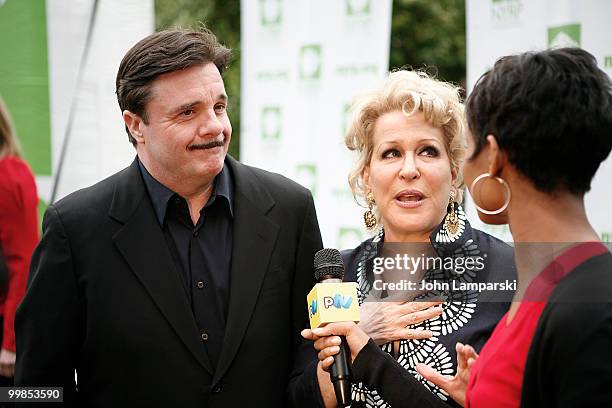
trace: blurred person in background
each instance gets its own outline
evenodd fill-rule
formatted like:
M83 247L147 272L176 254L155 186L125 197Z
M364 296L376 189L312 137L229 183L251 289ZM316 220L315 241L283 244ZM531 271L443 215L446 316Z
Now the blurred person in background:
M14 128L8 110L0 97L0 260L6 268L7 278L0 294L1 330L0 371L0 386L8 386L12 384L16 357L14 323L16 310L24 295L31 256L38 241L38 219L37 212L38 196L34 176L30 168L22 159Z
M479 355L469 345L457 344L458 373L448 377L426 365L416 367L421 375L444 390L459 403L468 407L612 407L612 255L588 221L583 199L599 166L608 156L612 148L612 82L591 54L579 48L565 48L503 57L479 79L468 99L466 109L470 133L465 175L481 219L491 224L508 223L516 246L515 256L518 274L518 288L510 310L502 319ZM314 340L323 369L330 366L340 338L331 335L346 335L354 359L353 372L356 378L377 385L393 407L413 407L414 403L405 387L414 381L401 366L381 352L372 340L355 323L339 323L302 334ZM431 400L419 406L436 407L441 405Z
M424 280L446 283L515 281L516 277L511 247L495 238L471 227L461 206L463 187L462 166L466 151L465 118L458 87L432 78L423 72L400 70L389 74L380 87L355 101L345 141L348 148L358 154L355 166L349 177L349 183L356 198L369 206L363 219L370 229L378 228L377 234L353 249L342 252L347 270L345 280L357 282L361 313L360 328L386 353L393 357L415 380L405 391L415 405L433 396L452 405L456 405L443 389L417 375L415 365L426 361L445 374L454 374L456 370L455 342L470 342L479 351L509 306L513 291L511 286L505 296L495 298L494 294L472 291L444 290L439 292L419 295L417 300L392 301L407 294L380 291L375 281L397 282L410 275L396 270L386 270L381 274L373 272L373 259L380 256L394 257L398 251L417 259L425 254L438 259L456 261L457 268L434 266L411 272ZM353 407L383 407L388 406L375 384L361 381L353 385ZM334 406L336 402L328 375L320 370L319 381L327 406ZM463 268L464 259L484 259L483 268Z

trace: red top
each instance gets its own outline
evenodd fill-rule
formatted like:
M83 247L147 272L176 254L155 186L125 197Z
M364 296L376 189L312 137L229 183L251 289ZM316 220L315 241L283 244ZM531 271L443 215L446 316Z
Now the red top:
M466 394L466 408L495 407L520 407L523 377L528 352L541 314L551 293L558 282L579 265L592 257L605 253L608 249L599 242L587 242L572 247L553 260L530 284L523 300L510 323L507 322L508 313L501 319L472 367Z
M0 160L0 246L8 267L9 277L7 292L0 296L0 314L4 316L2 343L0 348L15 352L15 344L14 321L16 309L24 296L31 255L38 241L38 230L37 209L38 199L35 181L32 172L26 163L13 155Z

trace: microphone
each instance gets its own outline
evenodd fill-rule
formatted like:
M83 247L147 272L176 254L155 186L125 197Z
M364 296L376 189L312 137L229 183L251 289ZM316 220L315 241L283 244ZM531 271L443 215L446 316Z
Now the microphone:
M345 268L339 250L327 248L318 251L314 257L314 273L317 283L307 297L311 330L330 322L353 321L358 322L360 318L357 297L357 286L355 282L343 282ZM341 336L340 352L334 356L334 362L330 368L330 375L339 408L350 406L352 401L351 394L351 383L352 375L351 371L350 350L344 336Z

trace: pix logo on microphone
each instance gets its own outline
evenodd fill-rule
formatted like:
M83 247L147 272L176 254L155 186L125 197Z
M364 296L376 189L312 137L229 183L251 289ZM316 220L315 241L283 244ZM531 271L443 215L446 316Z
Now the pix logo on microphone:
M353 296L344 296L340 294L336 294L333 296L325 296L322 298L323 302L323 306L326 310L333 307L339 309L348 309L351 307L353 300ZM316 315L318 310L318 306L317 299L313 299L310 304L309 309L309 317Z
M340 308L349 309L352 303L353 299L351 296L344 296L340 294L336 294L332 297L328 296L323 297L324 308L328 309L333 306L334 307L340 309Z
M311 328L316 328L325 323L344 321L359 321L359 306L357 300L357 286L356 282L343 282L341 283L320 283L315 285L307 297L307 304L308 312Z

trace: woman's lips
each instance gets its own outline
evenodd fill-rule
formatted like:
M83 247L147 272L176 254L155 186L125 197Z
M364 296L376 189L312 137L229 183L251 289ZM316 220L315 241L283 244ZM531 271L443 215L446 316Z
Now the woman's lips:
M397 205L403 208L416 208L422 205L425 198L423 194L419 191L413 190L409 190L407 191L403 191L395 196L395 201Z

